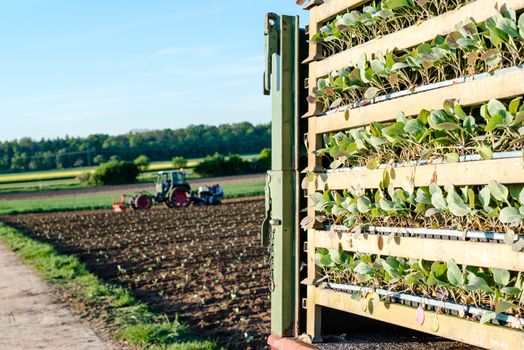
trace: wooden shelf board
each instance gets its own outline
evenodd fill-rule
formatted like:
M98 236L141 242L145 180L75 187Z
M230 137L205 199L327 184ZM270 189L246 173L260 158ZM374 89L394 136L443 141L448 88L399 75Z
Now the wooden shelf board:
M484 185L494 180L503 184L517 184L524 183L524 171L523 158L504 158L499 159L471 161L456 163L445 163L394 168L389 171L391 183L397 188L413 182L415 187L425 187L433 183L440 186L451 184L458 186L467 185ZM366 168L359 167L342 172L321 173L317 175L315 180L308 184L309 192L322 191L327 188L333 190L341 190L353 187L368 188L379 188L385 169L370 170Z
M362 54L366 54L368 58L376 54L399 49L408 49L422 43L430 41L439 35L446 35L455 30L455 25L467 18L473 18L475 22L480 23L499 13L500 1L496 0L478 0L454 10L415 25L375 39L337 54L331 56L323 60L312 62L316 67L316 76L310 76L310 81L314 84L316 80L321 77L326 76L332 71L355 65ZM503 5L516 11L524 8L524 2L521 0L506 0Z
M311 8L310 12L315 19L315 23L320 24L330 19L335 16L348 10L356 7L364 3L368 2L368 0L326 0L323 4Z
M490 349L521 349L524 343L524 332L504 327L492 325L483 325L475 321L471 321L448 315L440 314L430 311L425 311L425 321L421 326L418 322L415 308L393 303L387 304L379 301L378 306L363 311L360 301L353 300L350 294L327 289L321 289L308 285L308 307L314 307L323 306L351 313L423 332ZM439 326L437 332L432 331L432 324L436 317ZM309 323L308 334L312 336L318 336L321 334L310 334L316 330Z
M353 238L353 234L348 232L316 230L308 230L308 249L310 245L313 251L317 248L337 249L340 247L345 251L400 257L410 259L422 259L430 261L447 261L453 259L456 263L473 266L506 269L512 271L524 271L524 252L513 252L511 246L504 244L437 239L413 237L392 237L363 233L357 238Z
M365 106L314 118L317 118L315 132L320 134L367 125L373 122L383 122L395 120L398 113L403 113L407 116L417 115L422 109L431 110L441 109L445 100L454 99L463 106L473 105L485 102L491 99L506 99L524 94L524 69L520 68L484 78L476 79L439 88L367 105Z

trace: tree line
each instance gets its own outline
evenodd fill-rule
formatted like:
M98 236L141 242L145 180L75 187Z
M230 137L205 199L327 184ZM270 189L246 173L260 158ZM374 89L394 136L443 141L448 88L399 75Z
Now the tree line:
M241 154L258 153L261 149L270 147L271 139L271 129L270 124L264 124L254 125L248 122L225 124L217 126L201 125L192 125L185 128L141 131L135 131L120 135L95 134L85 137L66 137L62 138L34 140L30 138L22 138L17 140L0 142L0 171L16 171L56 169L94 165L103 163L110 160L126 160L130 161L141 155L145 155L152 161L161 161L170 159L175 155L187 158L194 158L203 157L217 152L223 154Z

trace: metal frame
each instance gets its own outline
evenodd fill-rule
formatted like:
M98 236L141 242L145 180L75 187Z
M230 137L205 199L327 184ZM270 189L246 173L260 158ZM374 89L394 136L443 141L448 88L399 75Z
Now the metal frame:
M266 219L263 225L263 244L270 246L272 261L271 306L271 333L280 336L294 336L296 331L297 310L296 248L297 205L295 201L297 186L296 144L298 87L298 50L300 31L298 25L298 17L281 16L271 13L266 16L266 71L264 75L264 94L272 94L272 169L267 173L266 198Z

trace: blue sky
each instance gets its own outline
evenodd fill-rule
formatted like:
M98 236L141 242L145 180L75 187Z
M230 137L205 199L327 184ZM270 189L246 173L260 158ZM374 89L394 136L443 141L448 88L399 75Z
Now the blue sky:
M245 121L260 123L270 121L270 99L262 95L263 49L263 20L265 13L271 11L281 14L300 15L303 23L307 23L307 14L292 0L263 0L259 1L223 0L189 1L161 0L22 0L2 2L0 16L0 140L9 140L26 136L51 138L68 135L73 136L103 133L117 134L136 129L180 128L192 124L215 124Z

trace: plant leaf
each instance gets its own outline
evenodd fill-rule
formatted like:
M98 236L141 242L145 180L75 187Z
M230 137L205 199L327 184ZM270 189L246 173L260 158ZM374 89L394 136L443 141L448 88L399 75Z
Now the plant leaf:
M365 92L364 96L366 100L367 99L371 99L375 97L379 91L379 89L375 87L369 87Z
M510 103L508 109L511 114L516 114L520 105L520 103L522 99L522 97L520 97L513 99Z
M513 287L504 287L503 289L502 287L500 291L504 294L506 294L510 296L515 296L519 295L521 291L519 288Z
M365 275L369 273L372 270L370 266L367 264L363 262L361 262L357 264L357 265L354 269L355 272L361 274L361 275Z
M477 150L483 160L491 160L493 156L493 153L490 147L486 145L482 145L478 147Z
M359 212L362 213L367 213L371 208L371 203L369 199L365 197L362 197L357 199L357 207Z
M370 156L366 162L366 168L371 170L376 169L380 166L380 158L377 156Z
M425 315L424 310L420 305L417 309L416 314L417 322L421 325L423 325L425 319Z
M492 311L484 311L481 317L480 322L482 324L488 323L489 322L494 319L495 319L496 315L496 313Z
M468 202L468 204L470 209L474 209L475 207L475 191L472 190L474 189L469 188L467 192Z
M343 161L342 161L339 159L335 159L334 161L330 163L330 167L331 169L335 169L341 167L343 165Z
M463 286L464 282L464 278L461 271L457 265L454 260L449 260L447 266L448 266L447 275L448 281L452 284L457 287L459 287Z
M524 217L520 214L519 209L518 209L514 207L504 207L500 212L499 216L499 220L503 223L509 224L518 223L522 221L523 221Z
M518 25L519 33L522 39L523 37L524 39L524 14L521 14L518 20Z
M423 123L418 119L411 119L406 123L405 127L405 131L412 135L417 136L421 135L425 133L427 129Z
M475 130L476 123L475 118L471 116L466 116L463 122L463 126L466 131L472 134Z
M437 318L438 317L434 317L432 320L431 325L431 330L434 332L438 332L439 330L439 322Z
M464 112L462 108L458 103L454 108L454 113L459 119L464 120L465 120L467 116L465 112Z
M429 189L429 193L432 195L436 193L438 193L442 194L442 191L440 187L435 184L430 184Z
M486 186L487 187L483 187L481 191L479 193L479 199L484 209L484 210L488 211L489 206L491 199L491 194L488 187Z
M507 187L495 181L491 181L488 185L489 190L493 198L498 201L503 202L507 202L508 195L509 193Z
M343 102L342 98L338 98L336 99L331 103L330 108L331 109L333 109L339 107L342 102Z
M300 225L302 228L303 229L308 229L313 228L315 221L315 220L313 217L307 216L301 220Z
M453 152L449 153L448 152L445 156L446 161L449 163L458 163L459 161L459 155L457 153Z
M470 272L469 276L468 277L468 283L466 287L469 289L474 291L479 290L485 291L486 292L491 294L492 290L487 283L482 277L477 276L473 273Z
M506 108L500 101L492 99L492 100L489 101L487 106L489 114L492 116L494 116L498 114L502 111L502 112L506 112Z
M450 192L452 193L448 193L447 199L449 211L454 215L459 217L467 215L471 213L470 209L456 192Z
M442 211L446 210L447 209L447 205L446 201L441 193L435 192L431 197L431 203L437 210Z
M513 308L517 308L515 307L517 306L512 303L504 300L500 300L496 305L495 310L496 313L503 313Z
M502 269L492 269L493 277L494 280L500 288L502 288L508 285L510 281L510 275L509 271Z

